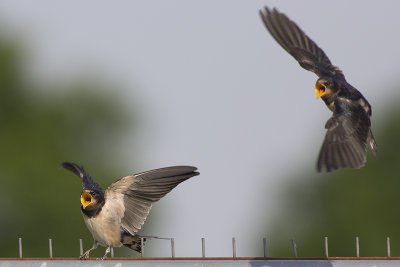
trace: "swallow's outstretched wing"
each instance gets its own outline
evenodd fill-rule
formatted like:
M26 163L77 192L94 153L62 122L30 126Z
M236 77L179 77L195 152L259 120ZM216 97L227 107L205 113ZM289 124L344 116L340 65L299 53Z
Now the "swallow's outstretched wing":
M341 70L337 67L331 64L329 59L321 48L312 40L292 21L284 14L279 12L275 7L272 11L267 7L265 7L264 11L260 10L261 17L266 27L276 41L290 54L295 58L304 69L314 72L319 77L327 76L331 77L335 77L345 80L344 76Z
M371 146L371 148L374 154L376 153L376 145L370 129L370 121L367 113L362 111L362 107L353 103L347 99L339 97L335 101L335 109L332 116L327 122L325 127L328 129L319 156L317 163L317 168L319 172L324 166L329 171L341 168L351 167L352 168L360 168L366 163L366 157L367 145Z
M103 192L101 187L100 187L98 183L94 182L90 175L85 171L84 167L72 162L64 162L60 165L64 168L72 172L76 175L81 178L82 182L82 185L84 189L95 190L99 192Z
M121 227L132 235L134 235L140 229L147 217L153 203L157 201L168 193L180 183L194 176L199 175L197 168L189 166L173 166L175 167L170 167L153 170L130 176L124 177L110 185L105 194L106 200L114 199L123 201L124 215L121 219Z

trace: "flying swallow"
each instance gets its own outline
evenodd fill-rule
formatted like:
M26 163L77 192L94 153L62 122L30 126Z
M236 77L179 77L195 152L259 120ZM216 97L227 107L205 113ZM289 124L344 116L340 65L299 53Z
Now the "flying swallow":
M366 162L367 147L369 146L376 157L377 146L371 130L371 123L370 118L372 114L371 106L363 95L355 88L347 82L343 73L339 68L331 64L329 59L321 48L313 41L292 21L284 14L279 12L275 7L272 11L267 6L264 10L260 10L261 17L266 27L275 40L291 55L297 60L301 67L307 70L314 72L319 78L316 83L315 88L317 98L321 98L333 113L331 117L326 123L325 127L327 130L326 136L321 148L317 162L317 169L320 173L324 166L328 172L340 168L361 168Z

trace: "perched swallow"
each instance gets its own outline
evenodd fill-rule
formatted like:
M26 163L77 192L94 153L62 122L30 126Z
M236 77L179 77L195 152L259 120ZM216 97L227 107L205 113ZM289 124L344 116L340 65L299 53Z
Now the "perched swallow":
M194 176L199 175L197 168L188 166L177 166L157 169L133 175L124 177L110 185L104 193L102 189L89 175L83 168L72 162L63 162L62 167L72 172L81 178L83 187L81 194L81 212L86 225L94 238L94 246L79 257L88 259L90 251L94 250L99 244L107 248L102 259L104 259L111 250L111 247L120 247L124 245L136 251L141 252L141 237L136 234L143 224L148 215L153 203L157 201L168 193L180 183Z
M315 87L317 98L321 97L324 102L333 113L332 117L327 121L325 127L327 131L324 141L322 145L317 163L317 169L320 172L324 166L328 172L335 169L348 167L355 168L360 168L365 164L366 160L367 146L371 148L372 152L376 157L377 146L371 130L371 106L359 91L347 82L341 70L332 64L322 49L313 41L292 21L284 14L279 12L275 7L272 11L266 6L264 11L260 10L261 17L266 27L275 40L291 55L299 62L300 66L307 70L314 72L319 78L316 83Z

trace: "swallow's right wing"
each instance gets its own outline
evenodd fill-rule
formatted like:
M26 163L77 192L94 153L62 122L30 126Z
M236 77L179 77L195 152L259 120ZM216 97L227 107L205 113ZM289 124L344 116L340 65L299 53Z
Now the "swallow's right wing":
M295 58L304 69L314 72L319 77L327 76L339 78L344 80L345 78L341 70L337 67L331 64L329 59L321 48L318 47L316 43L312 40L292 21L284 14L279 12L275 7L272 11L267 7L265 7L265 12L260 10L261 17L266 27L275 40L290 54Z
M110 185L105 194L106 202L114 198L117 200L123 199L124 207L124 216L121 220L121 226L131 234L134 235L140 229L147 217L153 203L157 201L168 193L180 183L190 178L199 174L196 167L186 166L173 166L149 171L122 178Z

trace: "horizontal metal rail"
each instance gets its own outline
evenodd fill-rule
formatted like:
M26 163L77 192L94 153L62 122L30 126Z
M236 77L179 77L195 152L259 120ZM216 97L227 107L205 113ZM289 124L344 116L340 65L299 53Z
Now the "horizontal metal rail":
M63 260L48 259L38 260L21 259L11 260L0 260L0 266L15 267L76 267L82 266L87 267L128 267L132 266L139 267L150 267L154 266L171 267L181 266L196 267L200 266L205 267L213 267L217 266L226 267L230 266L241 267L259 267L263 266L274 267L336 267L363 267L368 266L385 267L400 266L400 259L396 260L392 258L388 259L390 260L369 258L369 261L364 258L352 258L340 259L336 258L332 259L319 259L315 258L311 259L302 258L292 259L275 259L245 258L238 257L234 258L169 258L165 259L159 258L155 259L145 258L147 259L133 258L120 258L108 259L103 261L99 260L71 260L73 259Z
M324 237L323 242L325 250L325 257L317 257L303 258L299 257L296 243L294 238L291 240L294 258L266 257L269 256L267 249L267 238L262 238L263 252L263 257L238 257L237 252L237 243L236 238L232 237L232 257L206 257L206 245L205 238L201 238L201 253L202 257L175 257L175 238L165 238L142 236L138 236L141 240L141 256L133 258L131 257L120 257L114 258L114 249L111 250L111 258L107 258L107 260L399 260L400 257L391 257L390 237L386 237L386 248L387 256L383 257L360 257L360 240L358 236L355 237L355 257L328 257L328 237ZM171 257L153 257L149 258L144 256L144 243L145 239L150 240L166 240L170 241L171 251ZM77 260L77 258L53 258L53 240L49 238L49 258L23 258L22 247L23 249L22 238L18 238L19 258L0 258L0 260L68 260ZM83 252L82 239L79 239L79 250L81 256Z
M126 257L106 258L103 260L110 261L119 261L117 260L126 261L162 261L169 260L173 261L180 260L191 260L196 261L209 260L216 261L225 260L234 261L247 260L278 261L332 261L340 260L353 261L361 261L370 260L385 261L396 260L400 261L400 257L394 257L311 257L297 258L275 257ZM0 262L3 261L55 261L60 260L74 261L76 260L84 262L87 261L100 261L96 258L81 259L77 258L63 258L58 258L0 258Z

